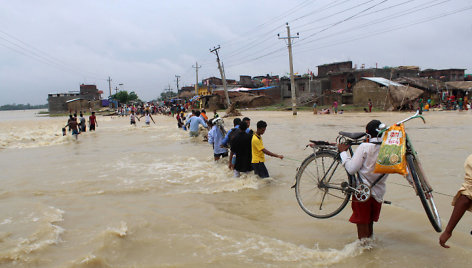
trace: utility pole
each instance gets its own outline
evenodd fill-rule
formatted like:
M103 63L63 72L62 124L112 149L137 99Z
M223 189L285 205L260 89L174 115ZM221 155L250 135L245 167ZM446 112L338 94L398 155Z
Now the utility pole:
M293 68L292 47L292 39L299 38L299 37L297 32L297 36L293 37L291 37L290 32L290 28L288 24L289 23L286 23L287 33L287 37L280 37L280 33L279 35L278 33L279 39L287 39L288 41L289 62L290 66L290 71L291 89L292 103L292 107L293 115L297 115L297 114L296 91L294 77Z
M179 80L181 76L177 75L175 75L176 79L177 93L179 93Z
M112 93L111 92L111 81L112 81L110 77L108 77L108 80L107 80L109 84L109 95L111 98Z
M170 99L172 99L172 93L171 95L172 90L170 84L168 84L167 94L167 98Z
M231 107L230 106L230 102L227 87L226 81L225 74L224 70L220 62L218 51L220 48L220 46L216 47L212 48L214 49L210 49L211 54L212 53L215 53L217 57L218 69L219 67L220 74L222 78L224 90L225 95L227 104L227 108Z
M196 79L195 90L195 94L198 95L198 69L202 67L203 66L198 66L198 62L197 61L195 66L191 66L196 69Z

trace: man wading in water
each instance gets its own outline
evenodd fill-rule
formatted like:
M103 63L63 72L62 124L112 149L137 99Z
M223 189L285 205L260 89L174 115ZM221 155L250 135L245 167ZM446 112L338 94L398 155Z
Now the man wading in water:
M77 140L78 138L79 131L78 128L78 124L76 118L71 115L66 126L64 127L67 127L67 125L72 132L72 136L73 134Z
M353 157L349 156L347 152L349 145L345 144L338 144L338 149L341 153L342 163L348 173L352 175L359 173L359 177L362 182L370 186L381 176L385 176L371 189L372 193L370 198L364 202L359 202L353 195L352 202L352 207L353 213L349 221L357 225L358 239L371 238L373 234L373 223L378 221L386 186L385 181L386 175L373 173L376 161L380 148L381 138L378 138L378 129L381 123L379 120L371 120L366 127L366 132L371 136L370 140L359 145Z

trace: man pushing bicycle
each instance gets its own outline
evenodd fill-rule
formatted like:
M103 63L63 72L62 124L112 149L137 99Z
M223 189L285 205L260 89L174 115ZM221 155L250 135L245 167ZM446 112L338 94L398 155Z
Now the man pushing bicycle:
M382 140L379 136L379 127L382 123L378 120L371 120L366 127L366 132L370 137L368 141L360 144L352 157L347 152L350 145L341 143L337 145L343 165L348 173L352 175L359 174L360 183L363 183L371 187L371 193L370 198L362 202L357 199L354 194L352 198L352 207L353 213L349 221L356 224L359 239L372 237L373 233L373 223L378 221L383 200L386 189L385 179L388 174L382 174L374 173L375 164L380 150Z

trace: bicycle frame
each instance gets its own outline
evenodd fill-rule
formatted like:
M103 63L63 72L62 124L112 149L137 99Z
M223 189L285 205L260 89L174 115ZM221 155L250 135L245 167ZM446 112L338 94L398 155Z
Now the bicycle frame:
M339 166L339 162L333 161L328 169L324 172L323 177L318 183L320 187L334 189L344 191L348 190L355 191L355 188L348 185L343 186L339 187L330 185L329 183L334 173ZM340 154L335 146L327 145L315 145L314 149L314 153L316 156L317 152L329 150L332 151L336 151L336 155L335 159L340 159ZM352 146L356 145L360 145L364 140L360 141L356 140L349 140L350 145L348 149L351 156L353 153ZM358 176L360 175L355 176L350 174L346 170L347 175L356 179L354 181L357 185ZM336 162L336 165L333 169L333 166ZM328 180L327 178L328 174L330 174Z

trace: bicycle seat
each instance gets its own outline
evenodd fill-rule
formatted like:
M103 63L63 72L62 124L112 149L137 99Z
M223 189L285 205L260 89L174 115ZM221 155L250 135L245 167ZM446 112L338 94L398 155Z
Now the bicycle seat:
M339 135L343 136L356 140L361 138L367 135L367 133L363 132L347 132L341 131L340 130Z

